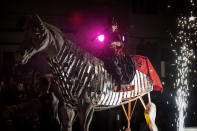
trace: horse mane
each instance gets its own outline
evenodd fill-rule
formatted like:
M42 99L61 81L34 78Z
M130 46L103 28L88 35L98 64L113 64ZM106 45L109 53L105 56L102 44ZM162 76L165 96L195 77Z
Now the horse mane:
M50 32L55 41L53 42L56 44L60 44L61 40L60 42L60 37L62 37L64 41L64 44L68 47L66 48L70 48L71 52L77 57L83 59L83 61L95 66L96 65L100 65L101 63L102 67L104 65L103 61L94 56L81 47L65 37L65 36L61 30L54 26L45 22L46 27ZM57 49L59 50L59 51L58 55L59 54L64 45L59 46L55 45L58 47L61 47Z
M45 22L44 23L49 30L53 32L56 32L63 36L64 36L64 35L60 29L52 25Z

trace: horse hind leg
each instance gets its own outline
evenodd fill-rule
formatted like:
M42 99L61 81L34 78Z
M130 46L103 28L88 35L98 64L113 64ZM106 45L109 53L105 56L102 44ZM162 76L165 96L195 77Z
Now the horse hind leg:
M66 131L72 131L72 126L75 115L75 111L72 109L68 107L65 106L67 105L62 104L64 105L60 105L59 108L59 117L61 122L63 126L63 129Z

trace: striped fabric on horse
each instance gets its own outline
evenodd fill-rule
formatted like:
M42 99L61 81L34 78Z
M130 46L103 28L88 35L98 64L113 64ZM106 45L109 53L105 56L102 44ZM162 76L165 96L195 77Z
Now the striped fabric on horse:
M128 91L124 91L114 92L113 90L109 90L108 93L105 85L102 92L104 92L104 94L101 94L101 98L99 102L97 103L100 105L114 105L112 106L120 105L123 98L130 98L142 95L147 93L153 90L153 84L151 79L146 75L137 70L136 69L136 73L134 78L130 84L128 85L127 86Z

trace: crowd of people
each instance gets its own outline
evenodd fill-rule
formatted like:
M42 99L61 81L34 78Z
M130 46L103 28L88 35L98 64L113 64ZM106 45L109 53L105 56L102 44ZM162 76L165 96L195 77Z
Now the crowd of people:
M0 85L0 131L21 131L25 130L32 131L49 130L47 131L54 130L60 130L61 126L58 120L54 114L58 112L53 111L53 107L58 106L58 102L54 102L54 96L53 92L49 91L50 85L50 78L42 75L37 71L33 69L27 68L20 66L10 66L6 65L6 66L1 68Z

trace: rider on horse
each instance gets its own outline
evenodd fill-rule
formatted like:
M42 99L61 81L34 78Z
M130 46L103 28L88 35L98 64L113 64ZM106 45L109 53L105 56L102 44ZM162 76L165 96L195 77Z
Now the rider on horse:
M130 57L123 52L124 44L124 43L118 30L118 28L117 24L113 24L112 27L112 29L110 35L110 39L102 54L101 58L104 62L104 64L107 70L112 76L115 79L116 83L117 88L118 86L118 91L120 90L121 86L122 85L126 85L130 83L133 79L135 75L136 71L135 61Z

